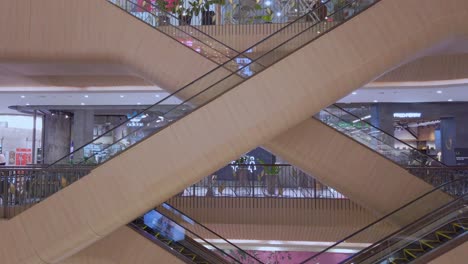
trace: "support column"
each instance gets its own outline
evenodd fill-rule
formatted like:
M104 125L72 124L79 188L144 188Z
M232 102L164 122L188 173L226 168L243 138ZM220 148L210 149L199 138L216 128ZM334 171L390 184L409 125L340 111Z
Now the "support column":
M451 166L456 165L455 153L454 149L456 145L456 125L454 117L446 117L441 119L440 127L441 135L442 162L445 164Z
M72 126L71 137L71 141L75 150L76 150L93 140L94 118L94 110L75 110L74 113ZM73 157L74 160L79 162L89 155L85 153L82 148L81 150L74 154Z
M68 154L70 149L71 130L71 121L70 116L63 113L57 113L53 115L44 115L44 141L43 143L44 155L43 159L45 164L50 164L54 162ZM66 163L69 161L65 160L60 163Z

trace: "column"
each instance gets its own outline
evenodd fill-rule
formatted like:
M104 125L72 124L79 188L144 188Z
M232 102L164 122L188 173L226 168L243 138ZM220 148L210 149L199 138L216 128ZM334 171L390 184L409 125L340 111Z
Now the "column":
M454 149L456 145L456 125L454 117L445 117L441 119L440 128L441 138L442 160L443 163L450 166L456 165L455 153Z
M73 118L71 134L71 141L75 150L77 150L81 147L93 140L94 118L94 110L84 109L86 110L75 110ZM85 157L90 155L85 154L83 149L77 151L73 156L73 160L76 162L81 162Z
M52 115L44 115L44 140L43 145L44 151L44 155L43 159L45 164L49 164L53 163L59 159L69 154L70 148L71 130L71 117L64 113L56 113ZM67 163L69 160L65 160L60 163Z

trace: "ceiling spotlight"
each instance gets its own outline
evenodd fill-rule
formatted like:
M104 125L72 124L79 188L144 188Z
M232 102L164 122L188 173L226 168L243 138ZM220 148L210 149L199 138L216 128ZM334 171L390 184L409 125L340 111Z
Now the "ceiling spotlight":
M265 6L271 6L271 1L267 0L266 2L265 0Z
M125 96L124 95L120 95L120 98L124 98Z
M67 115L65 115L65 118L68 119L70 117Z
M443 91L439 90L435 93L440 94L442 94L442 92Z
M379 101L377 100L373 100L374 103L377 103Z
M356 92L352 92L352 95L356 95L358 93Z
M31 104L27 103L25 104L28 106Z
M82 102L81 105L84 106L86 104Z
M141 103L139 102L137 102L137 105L141 105Z
M454 100L452 99L448 99L449 102L452 102Z
M158 94L156 94L155 97L158 98L161 96Z
M281 12L277 12L276 14L278 17L281 16Z
M24 98L25 98L25 95L22 95L19 97Z
M84 95L85 99L86 98L90 97L88 95Z

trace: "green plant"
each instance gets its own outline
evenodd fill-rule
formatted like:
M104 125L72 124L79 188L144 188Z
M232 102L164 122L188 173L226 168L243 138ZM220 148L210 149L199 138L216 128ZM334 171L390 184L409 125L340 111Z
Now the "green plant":
M281 167L277 165L265 165L265 162L263 160L259 159L258 162L263 165L263 171L265 175L279 175L279 174L281 171ZM263 174L260 175L263 176Z

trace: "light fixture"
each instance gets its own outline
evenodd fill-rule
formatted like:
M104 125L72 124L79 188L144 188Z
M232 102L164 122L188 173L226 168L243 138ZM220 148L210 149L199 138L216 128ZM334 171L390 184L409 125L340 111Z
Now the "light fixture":
M374 103L377 103L379 101L377 100L373 100Z
M82 102L81 105L84 106L86 104Z
M356 123L363 120L370 119L371 117L371 115L366 115L368 116L365 116L359 119L353 120L352 123Z
M277 12L276 14L278 17L281 16L281 12Z
M124 95L120 95L120 98L124 98Z
M27 103L25 104L28 106L31 104Z
M267 6L271 6L271 1L267 0L266 2L265 0L265 5Z
M452 99L448 99L449 102L452 102L454 100Z
M158 98L161 96L158 94L156 94L155 97Z
M442 94L442 92L443 91L439 90L435 93L440 94Z
M137 102L137 105L141 105L141 103L139 102Z
M25 98L25 95L22 95L19 97L24 98Z
M352 95L356 95L358 93L356 92L352 92Z
M67 115L65 115L65 118L68 119L70 117Z
M85 99L86 98L90 97L88 95L84 95Z

